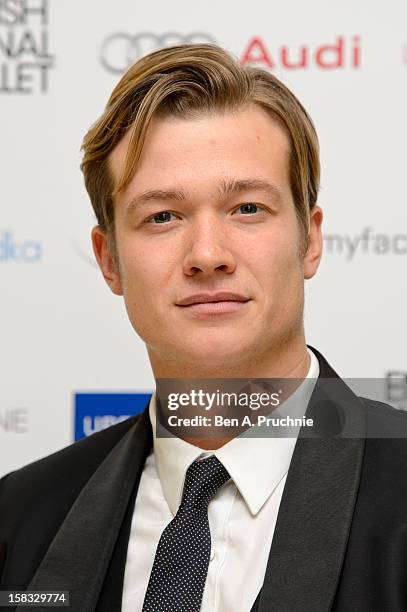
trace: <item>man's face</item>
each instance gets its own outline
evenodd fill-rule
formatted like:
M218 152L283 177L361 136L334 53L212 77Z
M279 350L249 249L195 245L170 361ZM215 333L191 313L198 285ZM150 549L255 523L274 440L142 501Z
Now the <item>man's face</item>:
M316 272L320 256L320 209L315 210L311 220L311 243L305 259L300 253L301 237L289 183L289 141L282 127L263 110L253 105L233 113L205 115L192 119L153 119L135 175L125 189L115 199L115 233L120 270L115 270L102 233L95 228L93 235L95 252L106 279L114 293L123 294L129 318L135 330L146 343L152 363L164 374L163 364L188 364L200 371L245 363L257 364L271 351L302 335L303 291L304 277L309 278ZM112 153L110 163L116 184L123 168L129 140L126 135Z

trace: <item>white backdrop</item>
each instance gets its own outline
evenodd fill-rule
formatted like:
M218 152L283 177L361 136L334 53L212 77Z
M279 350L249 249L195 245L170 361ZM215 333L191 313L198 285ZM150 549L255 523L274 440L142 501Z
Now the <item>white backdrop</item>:
M386 378L393 372L407 376L406 343L406 314L407 214L406 210L407 6L403 1L347 0L292 2L225 0L209 3L180 0L145 3L129 0L102 3L98 0L0 0L0 140L1 162L0 205L0 275L1 279L0 354L0 475L72 442L74 438L76 393L141 393L153 390L153 380L143 343L136 337L128 321L121 298L111 295L93 261L89 235L94 220L79 170L79 148L85 131L101 112L114 85L129 62L163 44L192 41L213 41L227 48L243 61L258 60L258 65L272 70L298 95L314 119L320 138L323 175L319 202L325 213L325 254L317 277L306 284L306 319L307 341L321 350L342 376ZM109 408L107 418L88 417L88 432L124 416L114 416ZM407 409L406 383L394 405Z

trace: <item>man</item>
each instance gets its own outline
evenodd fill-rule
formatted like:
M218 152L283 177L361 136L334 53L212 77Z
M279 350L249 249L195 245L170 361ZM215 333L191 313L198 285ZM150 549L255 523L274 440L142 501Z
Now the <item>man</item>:
M204 44L169 48L147 56L130 68L115 88L104 113L85 136L82 170L98 223L92 233L93 249L105 280L114 293L123 296L130 322L145 342L155 379L299 379L302 383L289 399L299 414L314 416L323 434L309 440L304 427L298 438L244 437L159 438L155 430L159 400L154 396L142 415L97 434L6 477L0 487L0 587L4 590L70 590L71 608L80 611L245 611L407 610L406 562L407 540L406 415L379 403L355 397L319 352L306 346L303 324L304 281L317 272L322 250L321 228L322 212L317 203L319 176L318 142L312 122L298 100L273 76L261 70L240 67L224 50ZM350 423L351 436L341 435Z

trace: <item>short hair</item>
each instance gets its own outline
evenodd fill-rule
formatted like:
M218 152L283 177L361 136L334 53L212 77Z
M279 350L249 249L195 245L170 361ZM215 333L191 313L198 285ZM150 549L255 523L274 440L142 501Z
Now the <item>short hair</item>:
M232 55L216 45L204 44L190 44L165 48L146 55L128 69L114 89L103 113L86 134L82 145L83 157L81 166L87 190L100 228L106 232L112 255L117 258L114 224L114 196L129 183L139 160L148 128L153 117L169 117L192 118L203 113L232 111L249 104L255 104L266 111L284 127L290 141L289 180L302 238L302 248L305 254L308 243L310 212L316 203L319 186L320 171L318 138L312 120L298 99L278 78L263 69L241 65ZM121 139L130 130L130 141L122 175L115 186L109 166L109 155Z

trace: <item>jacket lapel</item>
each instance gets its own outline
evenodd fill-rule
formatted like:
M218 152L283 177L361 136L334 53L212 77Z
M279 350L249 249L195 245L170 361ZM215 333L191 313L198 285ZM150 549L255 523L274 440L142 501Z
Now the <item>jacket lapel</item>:
M70 591L70 609L91 611L95 609L131 494L138 485L145 460L152 442L152 436L147 407L136 423L123 437L95 472L76 500L50 546L27 590L34 591L49 591L52 584L52 590ZM18 608L18 612L37 612L49 609L40 607Z
M331 608L339 578L347 544L359 484L364 448L365 416L361 403L316 350L312 349L317 355L320 365L320 375L307 410L307 415L322 416L322 429L314 439L302 430L296 445L282 498L272 545L258 607L258 612L302 612L307 609L316 612L326 612ZM338 438L338 428L353 437Z

